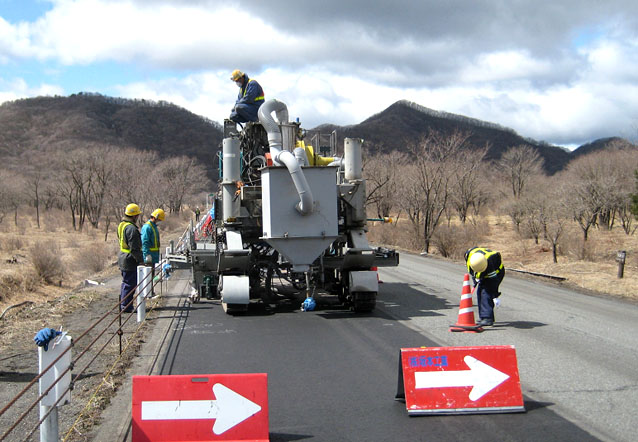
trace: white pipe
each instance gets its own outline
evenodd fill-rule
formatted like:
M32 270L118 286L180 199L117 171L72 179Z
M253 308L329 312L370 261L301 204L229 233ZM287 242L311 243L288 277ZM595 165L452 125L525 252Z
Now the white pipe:
M363 140L352 138L344 138L344 155L345 177L346 180L362 180L362 160L361 147Z
M299 203L294 207L303 215L307 215L313 211L314 200L308 183L297 159L290 151L281 151L277 156L277 161L284 164L287 167L300 198Z
M307 215L313 211L314 200L308 183L297 159L290 151L282 151L282 136L279 126L272 116L272 112L276 112L277 120L281 123L288 123L288 112L285 103L272 99L267 101L260 107L258 112L259 120L267 132L271 157L275 165L286 165L300 198L300 202L296 205L296 209L303 215Z
M308 166L309 164L307 156L304 148L300 147L298 147L294 149L293 153L296 158L301 166Z
M241 179L240 160L240 141L236 138L225 138L223 141L223 160L222 203L222 213L223 221L226 222L230 218L239 218L241 201L234 196L237 189L236 182ZM203 219L199 223L203 223Z
M137 322L140 323L144 321L146 314L146 298L150 296L152 286L151 267L141 266L137 266L137 272L138 284L135 295L135 307L137 314Z
M271 113L275 111L278 122L281 123L288 123L288 113L286 105L284 103L274 99L272 99L267 101L259 108L258 113L259 120L268 134L268 139L271 156L274 161L277 154L282 148L282 138L281 131L278 124L272 117Z

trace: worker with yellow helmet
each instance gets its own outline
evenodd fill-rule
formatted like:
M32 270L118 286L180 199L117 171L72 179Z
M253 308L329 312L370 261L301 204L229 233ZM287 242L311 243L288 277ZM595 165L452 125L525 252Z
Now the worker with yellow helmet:
M230 79L235 82L239 89L238 97L229 118L236 123L242 123L251 121L255 122L258 121L258 110L265 100L263 89L257 81L249 78L246 74L237 69L232 72Z
M142 245L142 251L144 258L144 264L156 264L159 262L160 236L157 224L165 219L165 213L163 209L159 208L152 212L150 218L142 227L141 235Z
M504 277L505 271L500 253L487 248L477 247L473 247L466 251L465 256L465 260L468 271L472 276L477 296L479 315L480 320L478 325L484 327L493 325L494 321L494 300L500 296L499 287Z
M136 204L132 203L127 206L117 231L120 248L118 256L118 265L122 274L122 282L120 296L120 310L129 313L133 312L133 298L137 281L137 266L143 264L142 246L140 234L137 225L138 218L141 213L140 207Z

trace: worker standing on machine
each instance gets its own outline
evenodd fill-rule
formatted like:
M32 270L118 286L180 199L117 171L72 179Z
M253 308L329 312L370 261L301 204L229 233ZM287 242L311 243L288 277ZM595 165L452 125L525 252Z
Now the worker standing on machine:
M469 272L473 279L475 289L477 296L479 315L480 320L477 325L485 327L494 325L494 300L500 296L499 287L504 277L505 271L500 253L487 248L473 247L466 251L465 256L465 261Z
M262 88L256 80L250 78L244 73L237 69L232 72L230 79L235 82L240 89L235 105L230 115L229 119L235 123L254 122L258 121L258 110L264 101L264 93Z
M122 280L120 298L120 310L129 313L133 312L133 293L137 284L137 266L143 263L142 247L140 233L136 224L141 211L138 205L132 203L127 206L123 217L118 227L118 238L120 247L120 251L118 257L118 265L122 274Z

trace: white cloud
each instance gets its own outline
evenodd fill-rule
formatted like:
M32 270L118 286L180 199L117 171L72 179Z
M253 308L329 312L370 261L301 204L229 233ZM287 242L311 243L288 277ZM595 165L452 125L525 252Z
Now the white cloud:
M307 128L323 123L355 124L403 98L439 110L461 114L515 128L520 134L557 143L580 143L599 137L631 131L638 114L638 6L635 1L565 0L548 9L525 2L462 2L458 0L417 2L398 0L394 3L346 2L331 0L291 7L289 2L252 0L239 2L204 0L51 0L52 8L36 21L12 24L0 17L0 64L12 67L25 61L40 60L43 72L56 72L60 82L74 66L98 63L126 67L126 71L139 74L108 88L126 97L170 101L219 122L229 114L238 89L227 79L230 69L241 68L260 81L268 98L278 98L287 103L292 116L299 116ZM63 86L53 86L46 76L30 85L0 80L0 98L31 96L37 91L63 93Z
M22 98L41 96L65 95L63 89L58 86L43 83L36 86L29 86L25 80L21 78L17 78L10 80L6 80L0 77L0 104L7 101L11 101Z

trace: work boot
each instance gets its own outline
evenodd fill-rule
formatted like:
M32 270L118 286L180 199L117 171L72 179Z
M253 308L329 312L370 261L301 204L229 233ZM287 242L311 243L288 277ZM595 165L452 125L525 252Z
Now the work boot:
M479 321L477 325L483 327L488 327L493 326L494 322L493 320L488 318L484 318Z

